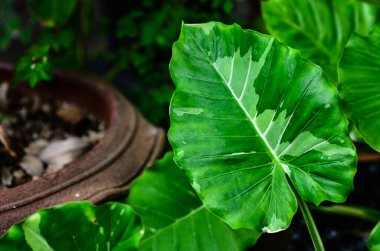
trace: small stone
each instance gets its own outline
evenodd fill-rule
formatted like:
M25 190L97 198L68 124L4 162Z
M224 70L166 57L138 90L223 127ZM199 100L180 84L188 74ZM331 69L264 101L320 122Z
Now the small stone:
M20 169L21 170L17 170L13 171L14 181L16 186L24 183L27 181L27 177L25 172L24 171Z
M63 140L57 140L50 143L48 145L39 155L39 158L47 164L51 164L57 167L62 167L67 164L74 160L84 152L89 145L89 142L79 138L75 137L70 137Z
M52 107L48 104L44 103L41 105L41 110L45 113L47 114L51 112L52 111Z
M32 176L38 176L36 177L42 176L42 175L44 171L43 164L41 161L41 160L34 156L29 155L25 155L27 156L24 156L19 164L23 169L26 173Z
M106 124L103 122L101 122L98 127L98 130L101 131L105 131L106 129Z
M56 115L61 118L65 121L70 123L74 125L78 124L83 118L84 116L83 112L77 108L77 107L68 103L63 103L61 107L57 110Z
M50 138L52 136L52 132L50 128L46 125L44 125L41 130L40 135L43 138Z
M47 174L49 174L57 172L63 168L63 166L58 166L52 164L48 165L48 166L45 172L45 176Z
M24 149L26 153L26 154L31 155L38 156L44 148L48 145L48 141L44 139L37 139L31 143Z
M7 96L8 96L9 84L5 82L2 82L0 85L0 106L3 107L7 104L8 99Z
M6 167L2 167L1 170L1 181L4 186L11 186L12 184L13 179L11 171Z
M24 109L21 109L18 111L19 115L22 119L26 119L28 114L28 110L26 108L22 108Z
M33 95L32 98L33 102L31 107L31 111L33 112L37 112L40 108L41 104L41 100L39 96L35 95Z
M89 142L94 145L98 143L103 137L104 136L104 132L103 131L99 132L94 131L90 131L88 132L88 136L87 138Z

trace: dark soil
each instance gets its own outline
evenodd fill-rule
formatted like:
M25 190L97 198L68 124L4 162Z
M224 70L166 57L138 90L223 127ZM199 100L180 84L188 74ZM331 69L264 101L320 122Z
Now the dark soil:
M72 104L57 100L42 100L36 93L31 93L27 96L21 96L13 91L9 91L5 84L0 84L0 189L4 189L14 187L25 183L47 174L55 172L61 169L67 164L77 159L89 150L102 138L104 131L104 123Z

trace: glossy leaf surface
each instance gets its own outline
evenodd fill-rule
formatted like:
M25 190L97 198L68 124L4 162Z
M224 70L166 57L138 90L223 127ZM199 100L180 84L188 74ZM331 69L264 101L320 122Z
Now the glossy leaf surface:
M380 125L380 81L379 77L380 73L380 25L377 25L370 33L368 37L361 36L356 34L352 36L348 43L340 63L340 75L341 81L340 90L343 98L345 110L349 118L355 122L357 128L366 142L372 147L380 152L380 135L379 131Z
M371 233L368 240L368 247L370 251L380 251L380 221L375 227Z
M143 230L140 220L130 206L125 205L118 203L110 203L100 206L94 206L87 202L72 202L64 205L42 210L29 217L24 221L13 226L0 241L0 250L15 251L62 251L73 250L92 251L101 250L124 251L135 250L139 241L142 236Z
M176 88L170 107L171 127L169 133L169 140L174 149L176 163L185 170L193 186L207 207L235 228L242 227L254 228L261 231L274 232L287 228L297 208L297 201L288 180L289 179L302 198L317 205L325 200L343 202L348 194L353 188L353 177L355 173L356 157L355 149L347 134L347 122L341 109L339 96L334 86L329 83L319 67L300 57L299 52L283 45L272 37L248 30L243 30L237 25L228 25L213 22L199 25L183 25L179 40L174 44L170 69Z
M176 165L173 160L173 153L168 153L163 159L159 161L152 167L146 170L143 175L132 184L128 201L140 215L145 226L146 232L138 250L147 251L155 250L186 251L191 251L195 250L200 251L241 250L253 244L259 236L259 233L253 230L233 230L225 223L206 209L191 186L186 176Z
M263 14L268 30L279 40L290 46L300 50L302 55L311 60L322 67L332 82L337 83L337 67L345 45L351 34L355 31L366 35L376 22L378 10L376 6L354 0L271 0L262 2Z

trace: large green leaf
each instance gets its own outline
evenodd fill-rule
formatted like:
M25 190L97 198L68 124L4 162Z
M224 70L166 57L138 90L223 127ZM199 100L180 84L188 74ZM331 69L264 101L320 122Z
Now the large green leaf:
M271 232L278 231L288 227L297 207L296 198L288 179L303 198L317 205L326 200L342 203L353 188L353 177L355 173L356 155L354 147L347 134L347 122L341 109L339 96L334 86L329 83L319 67L300 57L299 52L281 44L272 37L248 30L243 30L237 25L228 25L212 22L207 24L193 25L183 25L180 37L173 47L173 54L170 65L170 71L176 87L170 108L171 127L169 133L169 140L174 149L176 163L187 172L193 186L209 209L224 219L233 227L246 227Z
M29 5L32 12L36 17L40 19L45 26L50 27L60 26L65 24L69 19L73 13L77 4L77 0L67 0L63 1L61 0L28 0Z
M370 251L380 251L380 221L375 227L371 233L368 240L368 247Z
M31 216L24 221L13 226L0 241L0 250L15 251L65 251L69 250L94 251L100 251L104 250L121 251L135 250L143 233L143 229L139 219L130 206L118 203L110 203L100 206L94 206L87 202L73 202L64 205L42 210Z
M370 33L368 37L361 36L355 33L348 43L341 60L340 65L340 75L341 83L340 88L344 103L344 107L347 114L355 123L357 128L366 142L372 147L380 152L380 135L379 131L380 125L380 80L379 76L380 72L380 25L377 25Z
M238 230L233 230L225 223L206 209L191 186L186 176L174 163L172 153L168 153L163 159L159 161L152 167L145 171L143 175L132 184L128 201L140 215L145 226L146 232L138 250L147 251L154 250L187 251L191 251L195 250L200 251L241 250L253 244L259 236L258 232L251 230L242 229Z
M350 36L355 31L365 35L372 27L376 21L378 10L375 6L354 0L272 0L262 2L263 14L268 30L277 38L288 45L300 50L302 55L322 66L322 67L332 81L337 84L337 66L345 45Z

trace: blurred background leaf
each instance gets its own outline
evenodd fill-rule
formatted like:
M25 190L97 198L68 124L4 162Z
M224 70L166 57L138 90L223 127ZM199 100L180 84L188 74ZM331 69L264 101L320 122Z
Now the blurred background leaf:
M20 21L18 17L12 8L11 4L11 0L4 0L0 1L0 50L4 50L7 49L12 39L15 35L17 32L20 25Z
M77 3L77 0L67 0L63 1L59 0L28 0L29 5L32 12L41 22L44 26L52 28L57 26L61 26L65 24L74 12L75 7Z

